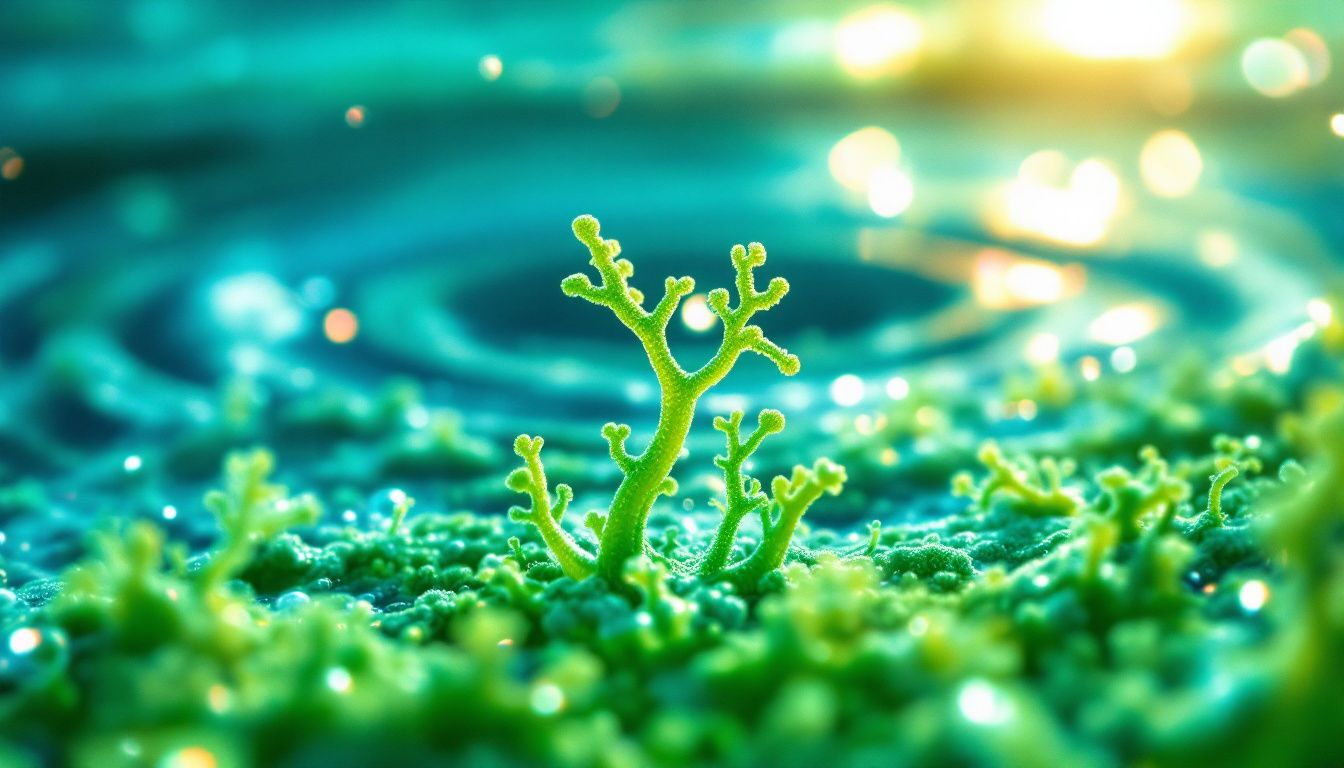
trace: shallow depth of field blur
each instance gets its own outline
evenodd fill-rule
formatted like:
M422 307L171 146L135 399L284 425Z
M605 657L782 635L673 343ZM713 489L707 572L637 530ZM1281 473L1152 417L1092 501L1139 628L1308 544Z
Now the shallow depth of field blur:
M807 517L856 540L867 520L917 521L948 510L947 482L986 437L1048 450L1110 428L1082 409L1038 400L1037 378L1061 377L1079 386L1126 378L1141 388L1184 360L1219 392L1256 377L1293 377L1297 350L1337 321L1331 297L1344 273L1344 10L1338 0L945 0L901 3L777 2L382 2L301 13L272 2L5 0L0 18L0 587L52 578L84 553L86 533L112 518L151 519L194 554L213 542L217 524L200 502L228 450L267 443L288 486L327 494L326 522L384 526L393 501L413 493L421 511L502 514L514 500L502 487L514 434L540 434L587 506L604 504L618 478L597 431L606 420L627 421L645 438L658 414L658 388L639 347L606 310L562 296L558 283L589 260L569 229L575 215L594 214L635 265L634 283L655 297L665 275L693 275L698 285L668 332L678 356L696 366L716 348L719 330L704 293L731 281L730 246L759 240L770 252L763 276L786 275L794 289L760 324L803 362L791 379L752 355L702 401L674 509L703 512L723 485L709 459L722 443L709 418L736 409L780 408L790 423L766 463L783 468L828 453L851 465L852 488ZM14 514L11 490L42 486L42 514ZM881 443L895 412L910 418L909 440ZM947 423L942 398L972 403L973 418Z
M272 389L375 385L391 376L412 376L479 430L508 434L550 419L652 418L652 387L638 352L612 318L562 297L556 284L587 261L567 229L574 215L591 212L626 246L647 286L676 270L711 288L730 278L725 253L734 242L761 241L796 292L772 320L772 333L804 359L803 375L786 382L753 359L719 392L757 407L774 404L815 428L902 393L916 377L949 388L1052 359L1109 377L1194 346L1229 358L1238 372L1287 366L1344 249L1343 17L1332 2L1236 3L1195 0L1027 0L906 4L632 2L620 5L385 3L309 18L257 4L141 1L105 4L16 0L0 16L0 324L2 471L68 472L113 454L127 455L209 407L222 381L244 376ZM73 344L82 411L34 408L24 374ZM674 344L707 346L714 333L702 302L688 301Z

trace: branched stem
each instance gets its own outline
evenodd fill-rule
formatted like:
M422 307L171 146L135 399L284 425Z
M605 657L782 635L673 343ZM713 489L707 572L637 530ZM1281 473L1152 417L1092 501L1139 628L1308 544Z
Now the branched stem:
M543 444L543 438L520 435L515 441L514 450L526 465L514 470L505 481L510 490L530 496L532 504L530 508L515 506L508 511L512 520L533 524L539 531L545 543L560 565L565 574L575 579L585 578L594 572L594 557L588 553L559 525L573 496L572 488L565 484L558 484L555 489L556 501L553 505L540 455Z
M520 437L515 448L528 464L510 476L510 488L534 497L531 510L517 510L514 517L535 523L567 574L578 578L595 572L619 585L627 561L646 552L646 523L657 496L677 493L677 482L670 476L692 424L698 399L728 374L742 353L750 350L771 360L785 376L799 371L799 359L766 337L759 326L747 324L755 314L775 306L788 292L788 282L779 277L771 279L765 291L757 291L753 271L766 262L766 250L758 243L732 248L731 255L739 303L731 308L728 290L716 289L708 295L708 305L723 322L723 338L714 356L692 374L683 369L668 346L666 330L682 300L696 289L691 277L666 278L662 297L650 312L643 307L644 295L629 282L635 271L631 262L620 257L619 242L601 237L599 224L592 216L579 216L573 223L574 234L589 250L599 283L581 272L568 276L560 283L564 293L606 307L634 334L645 350L661 389L659 421L644 452L631 455L626 445L631 432L628 425L609 423L602 428L612 459L624 475L605 517L592 513L586 523L600 537L596 557L585 552L558 525L559 513L552 518L549 498L539 460L540 438ZM728 454L719 464L730 476L725 518L714 547L702 567L710 572L724 569L736 529L745 515L768 506L758 481L747 487L740 465L767 435L782 429L783 417L776 411L762 411L759 426L745 442L738 440L741 413L735 415ZM781 505L779 530L791 532L797 518L787 522L798 504L797 517L810 502ZM565 485L556 486L561 512L572 494ZM806 482L788 493L800 499L812 492ZM786 539L777 559L782 562Z
M706 576L717 574L727 565L740 524L746 516L767 506L770 500L761 490L761 481L745 477L741 468L745 461L760 445L766 436L780 432L784 427L784 414L772 409L764 409L758 416L758 425L745 442L740 439L740 427L743 416L742 411L734 411L728 418L715 417L714 427L725 434L728 454L715 457L715 463L725 473L725 502L712 501L724 515L709 550L699 568L700 574Z

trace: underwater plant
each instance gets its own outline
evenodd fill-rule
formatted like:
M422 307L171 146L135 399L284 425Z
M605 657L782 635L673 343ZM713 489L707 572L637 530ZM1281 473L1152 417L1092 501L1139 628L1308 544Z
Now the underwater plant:
M642 454L632 455L626 445L632 429L626 424L608 423L600 430L623 477L605 515L590 513L586 523L599 536L595 554L589 552L560 525L574 493L569 485L557 484L553 500L540 456L544 439L520 434L513 447L526 464L507 476L508 488L531 497L531 506L510 509L513 520L534 524L565 574L578 580L597 574L615 583L622 578L628 561L646 552L645 527L657 497L676 494L678 486L671 473L689 433L699 398L725 378L744 351L766 356L785 376L798 373L800 359L766 337L761 327L748 323L755 314L772 308L788 293L789 283L782 277L773 277L763 292L756 289L753 271L767 261L762 244L734 245L730 257L736 273L737 305L732 308L728 290L719 287L708 293L707 304L724 326L721 344L710 360L691 373L682 368L669 347L665 332L682 299L695 289L692 277L666 278L664 295L651 311L644 308L642 292L628 284L634 269L615 240L601 238L597 219L586 215L574 219L573 233L589 250L601 283L596 285L585 273L572 274L560 283L564 293L608 308L642 343L660 387L660 416L654 433ZM727 455L715 459L725 474L726 501L718 504L724 516L711 548L698 567L701 576L726 579L748 586L783 563L794 529L807 508L824 493L838 494L846 477L842 467L821 458L810 468L797 466L790 477L775 477L768 497L762 492L760 482L743 476L742 465L768 435L782 431L785 417L778 410L764 409L758 416L758 426L745 441L740 440L741 411L716 419L714 425L727 436ZM764 533L760 546L743 561L728 563L735 534L744 517L759 511Z

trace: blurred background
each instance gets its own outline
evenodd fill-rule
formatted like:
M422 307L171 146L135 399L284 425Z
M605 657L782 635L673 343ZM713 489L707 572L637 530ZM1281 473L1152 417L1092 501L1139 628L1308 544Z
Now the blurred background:
M1338 2L1241 3L1194 0L947 0L925 3L751 2L508 3L382 2L298 14L265 2L7 0L0 12L0 474L10 491L33 477L55 485L75 528L94 513L203 516L187 488L214 475L224 449L259 441L274 445L296 484L337 486L347 515L362 516L403 476L436 485L444 504L496 509L509 438L521 430L548 435L557 466L599 490L613 483L597 427L614 418L647 430L656 416L656 386L638 347L607 311L562 297L558 281L587 264L568 222L591 212L637 266L634 283L657 296L665 274L692 274L703 291L730 283L729 246L759 240L771 253L763 275L787 275L795 290L760 323L804 362L792 380L753 356L703 403L690 451L700 472L719 443L708 419L735 407L781 407L793 437L766 462L803 462L844 435L881 433L894 403L988 391L975 430L1032 433L1049 427L1042 402L999 394L1005 377L1051 373L1086 382L1141 376L1147 368L1194 355L1210 378L1289 372L1297 343L1331 321L1330 291L1344 251L1344 21ZM671 333L687 368L711 354L718 333L700 295L687 301ZM875 464L902 465L917 443L876 445ZM945 415L915 408L919 424Z

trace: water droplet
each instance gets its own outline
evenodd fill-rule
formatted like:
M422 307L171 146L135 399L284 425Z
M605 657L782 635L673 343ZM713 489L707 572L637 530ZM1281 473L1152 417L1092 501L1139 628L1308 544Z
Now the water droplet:
M539 714L545 716L554 714L560 711L565 703L564 695L560 688L552 684L542 683L533 688L530 698L530 704L533 710Z
M311 602L311 598L305 592L294 590L283 594L274 602L274 609L277 611L289 611L297 609Z

